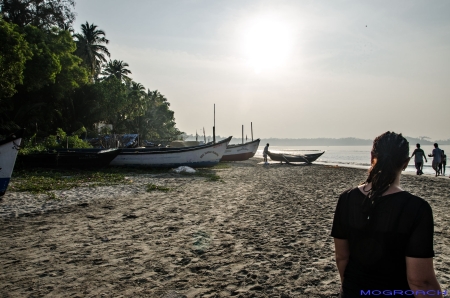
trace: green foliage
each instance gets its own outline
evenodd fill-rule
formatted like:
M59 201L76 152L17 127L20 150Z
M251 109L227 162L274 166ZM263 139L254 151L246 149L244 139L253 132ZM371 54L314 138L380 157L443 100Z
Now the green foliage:
M90 144L79 138L80 134L86 131L84 127L81 127L78 131L74 132L72 136L68 136L61 128L58 128L55 135L51 135L46 138L43 142L37 143L36 140L36 134L33 135L29 140L25 140L23 146L19 152L19 154L24 155L32 153L40 152L52 149L75 148L93 148Z
M69 148L93 148L90 144L79 138L78 134L85 132L84 126L70 136L67 136L66 132L65 132L60 128L57 129L56 135L51 135L47 137L44 143L45 147L50 149ZM59 136L59 141L58 139Z
M118 79L120 81L125 82L131 80L128 76L132 72L126 68L129 66L128 63L122 61L116 60L111 60L106 64L105 68L102 73L105 77L105 79L110 79L108 78L114 77Z
M109 57L110 53L104 44L108 44L109 40L105 38L105 33L103 30L97 29L99 27L94 24L90 24L87 22L81 25L82 33L73 34L76 39L77 47L76 52L78 56L82 58L86 66L89 71L92 81L100 74L100 66L102 63L106 63L105 55Z
M103 31L93 24L82 24L82 34L76 34L72 37L66 25L60 26L59 20L66 18L70 22L70 10L73 0L6 0L0 2L1 8L8 21L19 24L19 26L0 20L0 111L0 133L6 134L23 127L27 132L35 134L33 144L28 150L42 150L43 146L50 148L69 147L86 147L79 138L79 127L85 127L84 133L92 132L96 123L112 124L113 128L110 133L140 133L140 140L163 139L177 139L181 132L175 126L174 114L167 99L157 91L146 91L142 84L132 81L128 76L132 72L127 69L128 64L120 60L110 60L103 73L107 77L100 81L95 79L101 72L102 64L110 54L105 46L108 42ZM58 146L56 136L51 134L59 128L71 132L75 132L73 136L62 137ZM31 6L46 9L47 12L28 12ZM36 144L36 135L40 138L48 138L44 144ZM22 17L17 12L36 14ZM48 5L54 5L55 11L50 11ZM60 19L49 20L54 15ZM48 24L58 24L56 28Z
M25 64L32 56L32 52L23 35L19 33L16 25L5 22L0 17L0 45L1 43L0 52L0 103L2 103L2 98L10 97L17 92L16 85L23 83Z
M58 126L68 130L73 130L73 125L79 127L83 125L76 121L72 99L73 91L88 82L87 71L80 66L82 60L72 54L75 50L76 46L69 32L55 29L47 32L30 25L20 29L23 33L32 54L32 58L26 61L25 66L23 84L15 95L4 102L3 106L9 108L0 108L0 125L13 122L17 126L27 128L27 131L36 131L38 122L41 130L48 132L54 131Z
M231 167L229 162L221 162L216 165L211 168L215 169L224 169L229 168Z
M167 187L155 185L154 184L150 184L146 186L146 191L149 192L154 191L158 191L167 192L171 190L172 189Z
M196 173L193 175L195 175L206 178L206 181L211 182L213 182L222 181L220 176L216 174L216 172L212 170L208 169L197 169Z
M38 0L2 0L0 3L0 11L5 20L23 27L28 25L32 25L41 29L50 29L54 27L58 27L62 29L68 28L75 18L75 14L72 10L75 5L75 0L44 0L46 1Z
M50 44L55 41L53 34L48 34L38 28L31 26L26 26L23 30L33 55L32 59L27 61L25 71L25 77L24 84L28 92L29 91L35 91L47 85L55 82L56 76L61 70L61 64L58 58L58 53L53 51L54 47Z
M107 170L99 171L68 171L50 170L20 171L14 171L13 177L11 180L10 187L10 191L40 193L47 193L56 190L66 190L78 187L91 187L106 186L131 183L130 179L126 179L124 173L112 172Z

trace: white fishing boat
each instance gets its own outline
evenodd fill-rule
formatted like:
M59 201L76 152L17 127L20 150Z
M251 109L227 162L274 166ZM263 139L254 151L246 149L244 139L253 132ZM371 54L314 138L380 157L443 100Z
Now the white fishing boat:
M173 168L181 166L198 167L208 167L217 165L225 152L226 148L232 137L226 139L219 142L196 146L177 148L166 148L162 147L150 148L144 148L122 149L118 156L109 164L113 166L128 166L139 167L162 168Z
M257 140L249 142L242 144L238 144L228 145L226 150L221 160L222 161L241 161L246 160L254 156L258 148L261 139L257 139Z
M19 148L21 142L22 136L22 132L19 132L10 136L5 139L0 141L0 197L4 195L7 189L13 170Z

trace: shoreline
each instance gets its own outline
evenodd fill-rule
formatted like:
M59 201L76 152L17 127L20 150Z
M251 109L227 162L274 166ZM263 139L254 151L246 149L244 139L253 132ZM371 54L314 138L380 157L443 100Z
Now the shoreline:
M215 297L220 296L265 297L328 297L337 295L340 283L334 260L333 239L329 234L338 196L345 190L356 185L366 178L365 170L320 165L304 166L272 165L263 167L257 157L244 162L230 162L228 167L213 169L221 180L209 181L203 177L182 175L172 173L130 175L131 184L60 191L66 196L64 200L35 199L31 194L7 192L0 207L21 208L25 213L11 217L1 217L0 240L3 248L0 257L0 266L5 269L0 273L0 294L14 297L35 296L84 296L123 297L136 296L159 297ZM450 179L429 179L421 176L403 175L401 182L404 189L427 200L432 207L435 221L435 269L442 288L446 289L450 284L450 276L447 272L450 248L450 234L448 230L450 207L448 207ZM26 213L22 199L46 209L40 214ZM168 191L145 191L147 183L165 187Z
M320 162L316 161L312 164L331 167L335 167L350 168L354 169L363 170L367 173L370 167L366 166L362 166L349 164L344 164L328 162ZM449 178L450 173L447 172L445 175L435 176L432 174L425 173L420 177L439 178ZM415 174L417 173L413 171L404 171L403 170L402 175L407 175L420 176ZM252 158L263 160L263 157L259 156L255 156ZM279 162L270 161L270 158L269 160L269 164L279 164Z

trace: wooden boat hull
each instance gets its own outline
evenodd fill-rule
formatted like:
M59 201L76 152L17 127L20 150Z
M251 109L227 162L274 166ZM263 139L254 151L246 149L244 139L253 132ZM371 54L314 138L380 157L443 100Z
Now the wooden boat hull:
M158 148L130 149L125 149L109 164L113 166L129 166L138 167L161 168L172 168L181 166L198 167L208 167L217 165L225 152L227 146L231 139L230 137L215 144L209 144L197 146L178 148Z
M319 153L308 154L302 155L297 155L283 154L271 152L269 150L268 155L271 160L275 161L286 162L286 161L291 162L303 162L310 163L316 160L322 155L325 153L324 151Z
M224 154L221 160L219 161L241 161L246 160L254 156L258 148L260 142L260 138L256 140L251 142L248 142L244 144L228 145Z
M5 194L10 181L11 176L15 165L16 159L21 141L22 134L20 132L14 136L9 137L4 140L0 141L0 197Z
M105 167L120 153L120 149L109 149L105 150L93 149L59 149L53 152L38 153L25 155L20 155L18 159L18 163L25 168L41 167L46 168L65 168L88 169Z

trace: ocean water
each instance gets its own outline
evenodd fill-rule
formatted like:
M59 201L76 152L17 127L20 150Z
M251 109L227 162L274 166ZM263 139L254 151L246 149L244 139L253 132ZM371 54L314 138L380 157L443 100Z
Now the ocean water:
M371 146L270 146L269 150L277 153L296 154L304 154L325 151L325 153L316 161L314 163L320 164L344 166L358 168L369 169L370 165L370 156ZM434 174L434 171L431 166L432 157L427 157L428 162L424 163L423 170L424 174ZM431 153L434 148L432 145L424 145L420 147L422 148L427 156ZM410 172L416 172L414 164L414 158L412 158L405 171ZM444 150L448 158L447 159L450 163L450 145L444 145L439 148ZM263 157L262 152L265 146L260 146L254 157ZM446 171L446 176L450 175L450 168L448 164ZM410 156L415 149L416 146L410 146Z

